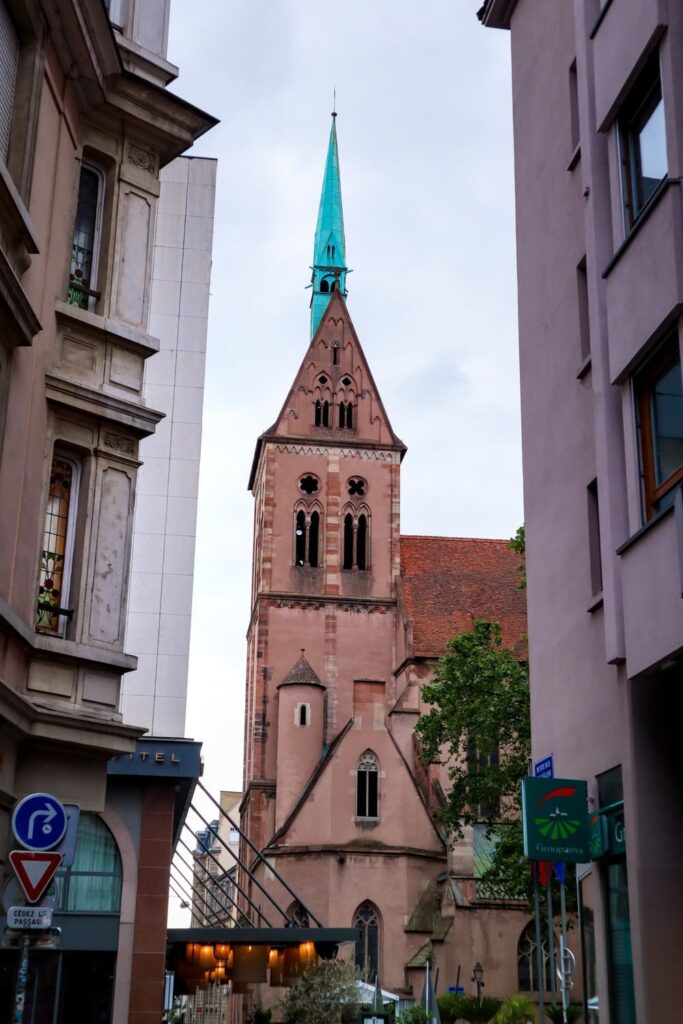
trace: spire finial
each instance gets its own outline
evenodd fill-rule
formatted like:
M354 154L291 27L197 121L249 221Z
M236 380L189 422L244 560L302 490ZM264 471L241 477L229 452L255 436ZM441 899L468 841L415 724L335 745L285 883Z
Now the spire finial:
M336 84L333 89L333 110L331 114L332 117L335 118L337 117L336 104Z

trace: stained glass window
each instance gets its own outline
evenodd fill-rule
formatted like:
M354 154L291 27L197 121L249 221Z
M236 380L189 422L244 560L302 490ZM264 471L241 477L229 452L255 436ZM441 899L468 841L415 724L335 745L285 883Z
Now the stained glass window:
M539 976L536 950L535 927L534 922L530 922L523 931L518 942L518 987L520 992L534 992L539 991ZM550 970L550 959L547 945L547 941L544 936L541 945L541 953L543 968L545 992L549 992L551 983Z
M95 276L97 253L96 248L100 199L101 195L101 175L94 169L83 165L81 171L73 239L67 302L83 309L88 309L95 284Z
M52 463L43 537L43 547L40 558L39 590L36 623L36 630L60 633L63 625L59 612L60 608L65 608L68 597L68 553L70 517L77 477L77 466L72 460L55 454Z
M379 968L379 918L377 910L370 901L366 901L358 907L353 920L353 926L361 931L360 939L356 943L355 962L360 971L362 979L367 982L375 981Z

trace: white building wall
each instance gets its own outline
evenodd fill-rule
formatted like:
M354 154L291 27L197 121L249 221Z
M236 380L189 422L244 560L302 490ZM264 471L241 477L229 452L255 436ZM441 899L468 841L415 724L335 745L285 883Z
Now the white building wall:
M154 435L140 443L141 468L138 481L125 651L138 656L138 669L124 676L122 695L123 721L147 726L154 735L177 736L184 735L198 490L216 172L216 160L181 156L162 171L154 257L149 332L161 340L160 351L146 363L144 396L148 405L167 414Z

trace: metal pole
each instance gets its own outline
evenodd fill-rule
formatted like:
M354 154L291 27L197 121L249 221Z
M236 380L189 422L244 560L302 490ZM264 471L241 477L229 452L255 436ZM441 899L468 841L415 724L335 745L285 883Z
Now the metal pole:
M12 1024L23 1024L29 966L30 935L23 935L20 941L20 955L15 992L14 1009Z
M322 923L305 904L301 901L296 893L282 877L272 864L268 862L262 854L249 838L232 819L213 796L206 788L201 781L198 781L198 786L209 798L224 816L228 821L232 828L234 828L245 841L250 848L280 882L291 896L300 903L318 927L322 927ZM283 913L272 897L269 897L281 913ZM283 915L287 921L287 915L283 914Z
M169 888L176 897L180 900L181 904L184 903L189 906L186 893L179 892L172 876L169 881ZM201 910L192 897L189 898L195 910L197 918L201 921L202 916L204 916ZM206 923L202 926L200 922L200 927L207 927Z
M195 894L187 885L178 871L178 877L173 876L173 864L171 868L170 878L179 889L184 893L186 898L189 898L197 909L199 905L195 899ZM216 919L214 923L219 922L218 914L212 913L209 903L196 893L197 897L201 900L204 905L210 909L208 915L206 910L201 910L198 915L200 919L200 927L209 927L211 923L211 915ZM201 917L204 921L204 924L201 923Z
M234 882L236 888L256 911L268 927L272 927L269 921L235 879ZM189 852L193 858L198 859L197 855L180 836L179 843ZM223 871L224 869L219 860L207 849L206 853ZM246 912L242 910L240 912L245 916L249 925L253 927L254 923ZM191 831L186 821L185 826ZM240 908L235 904L238 910Z
M176 856L179 861L192 872L193 890L195 882L203 887L216 902L221 910L230 918L237 927L238 923L236 919L231 913L230 908L223 903L211 892L211 888L204 879L199 879L195 873L193 865L183 858L176 849ZM215 884L223 895L235 906L235 902L221 885L218 879L205 870L201 865L211 882ZM198 863L200 858L196 857Z
M536 966L538 978L539 1008L539 1024L544 1024L545 1012L545 968L543 954L541 922L538 880L538 868L536 862L532 862L533 890L536 954ZM533 990L533 983L531 989Z
M553 1006L557 1006L556 980L555 975L556 966L554 942L553 923L552 892L552 865L548 865L547 870L547 906L548 948L550 971L550 988L551 1002Z
M561 987L561 992L563 1016L563 1023L567 1024L567 1014L569 994L567 971L568 966L566 955L566 934L567 926L566 911L565 888L564 873L560 885L561 927L560 950L560 960L562 976Z
M247 873L250 878L288 923L289 919L286 913L252 873L239 859L219 835L215 833L215 837L225 850L231 854L241 868ZM192 803L191 808L198 817L210 828L210 824ZM272 927L263 914L259 911L262 917L266 922L268 927ZM246 897L253 906L255 906L252 900Z

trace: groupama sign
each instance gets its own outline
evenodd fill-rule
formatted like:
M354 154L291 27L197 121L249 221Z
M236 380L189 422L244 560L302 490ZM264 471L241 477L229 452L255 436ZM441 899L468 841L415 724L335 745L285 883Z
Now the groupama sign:
M522 809L524 848L524 855L531 860L573 863L582 863L590 860L587 791L586 781L551 778L526 777L522 783Z

